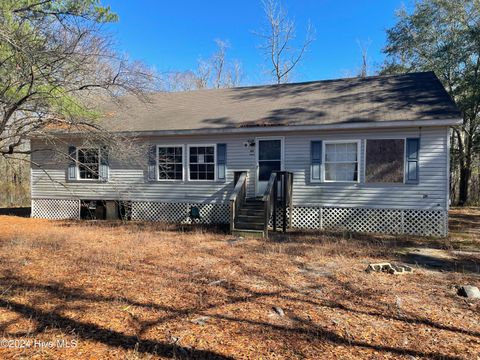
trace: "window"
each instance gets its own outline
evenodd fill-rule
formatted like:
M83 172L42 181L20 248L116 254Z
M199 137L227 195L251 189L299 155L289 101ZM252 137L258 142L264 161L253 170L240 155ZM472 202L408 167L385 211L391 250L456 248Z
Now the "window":
M77 153L78 173L79 179L85 179L89 180L99 179L99 172L100 152L100 148L77 148Z
M211 145L207 146L189 146L189 180L215 180L215 146Z
M358 151L359 143L358 141L340 142L327 142L326 140L324 147L324 164L325 168L324 177L324 181L329 182L358 182Z
M183 146L158 146L158 180L183 180Z
M405 145L404 139L384 139L376 140L367 140L366 152L365 159L366 163L365 168L365 183L403 183L404 179L404 167Z

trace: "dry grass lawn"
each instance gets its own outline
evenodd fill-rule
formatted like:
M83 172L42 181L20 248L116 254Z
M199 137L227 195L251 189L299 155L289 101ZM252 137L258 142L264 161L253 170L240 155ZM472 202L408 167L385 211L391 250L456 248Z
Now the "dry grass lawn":
M456 295L455 285L469 283L480 287L480 242L480 209L453 210L451 239L433 239L329 233L292 234L267 241L251 239L237 240L224 233L197 228L176 229L158 224L91 222L60 222L0 216L0 358L95 359L205 358L344 359L410 359L419 358L456 359L478 359L480 352L480 302L467 300ZM369 262L409 261L418 263L412 275L367 274L364 270ZM283 308L284 316L277 315L273 307ZM429 253L424 247L434 248Z

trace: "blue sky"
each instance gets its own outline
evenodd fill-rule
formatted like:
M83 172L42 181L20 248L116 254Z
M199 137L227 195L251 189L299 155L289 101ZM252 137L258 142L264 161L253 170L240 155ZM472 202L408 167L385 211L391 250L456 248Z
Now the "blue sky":
M230 60L237 59L242 63L244 76L243 85L257 84L270 82L265 70L265 63L258 47L261 40L252 33L261 29L265 25L260 0L174 0L170 1L158 0L103 0L103 4L110 5L113 11L119 15L119 22L108 26L121 50L129 54L131 58L141 60L154 67L160 72L167 71L194 69L199 58L208 58L215 50L215 39L228 40L231 46L227 55ZM297 81L304 81L337 78L354 75L360 66L361 54L357 41L370 42L369 53L369 61L372 66L380 64L383 59L381 51L385 43L385 30L395 24L394 12L403 4L409 5L410 0L284 0L283 2L291 18L295 20L297 25L297 36L302 39L308 19L316 28L316 40L312 45L302 64L298 68L292 80Z

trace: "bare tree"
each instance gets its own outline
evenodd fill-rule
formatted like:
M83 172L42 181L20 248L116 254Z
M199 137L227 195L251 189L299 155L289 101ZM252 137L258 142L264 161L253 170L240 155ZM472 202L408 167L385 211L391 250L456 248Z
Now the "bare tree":
M363 78L368 76L369 70L368 50L371 44L371 40L363 41L357 40L357 43L360 49L361 53L361 58L362 60L360 70L358 76Z
M197 68L198 69L194 70L167 72L163 77L163 91L187 91L211 88L226 88L238 86L242 78L242 72L241 63L237 60L229 61L227 58L227 49L231 46L227 41L215 39L217 48L211 57L206 60L199 58Z
M226 88L238 86L242 77L241 64L237 59L230 63L227 58L227 51L230 47L230 43L228 41L217 39L215 41L217 49L208 61L200 61L197 71L197 77L203 81L200 81L201 85L207 85L203 87L220 88Z
M187 71L174 71L163 74L161 82L162 86L162 90L167 92L190 91L204 88L203 79L197 76L195 72L189 70Z
M235 87L239 86L243 77L242 65L239 61L235 60L231 65L226 74L225 78L224 87Z
M297 46L294 45L296 34L296 26L294 21L290 19L280 0L262 0L263 8L268 26L266 30L256 33L263 41L259 48L264 52L266 60L271 64L271 74L277 84L288 82L292 71L300 63L309 47L314 40L314 29L310 23L307 25L305 39Z
M217 47L217 51L213 55L211 59L211 65L213 72L213 88L221 88L224 83L225 69L225 63L226 49L230 46L228 42L221 40L215 40Z
M208 88L211 74L211 67L208 62L199 59L197 69L195 73L195 77L196 77L195 81L196 89L203 89Z

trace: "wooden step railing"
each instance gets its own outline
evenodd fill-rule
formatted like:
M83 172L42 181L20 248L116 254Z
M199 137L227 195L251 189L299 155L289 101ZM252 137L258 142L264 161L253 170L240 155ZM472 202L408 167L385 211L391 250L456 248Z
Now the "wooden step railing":
M276 211L277 191L278 186L277 175L274 171L271 174L266 188L262 199L264 203L264 216L265 214L264 223L264 235L267 239L268 233L269 220L271 216L273 211Z
M230 197L230 229L231 231L235 230L235 222L239 211L245 202L247 195L246 187L247 181L247 172L242 172L239 177L235 185L233 192Z
M282 211L282 229L285 234L287 227L291 228L292 211L293 179L293 173L285 171L272 172L272 173L263 196L264 207L265 211L264 228L264 236L268 238L268 229L270 217L273 215L272 222L272 229L275 233L277 226L277 208L279 204ZM280 196L278 193L280 183ZM287 218L287 210L289 214Z

